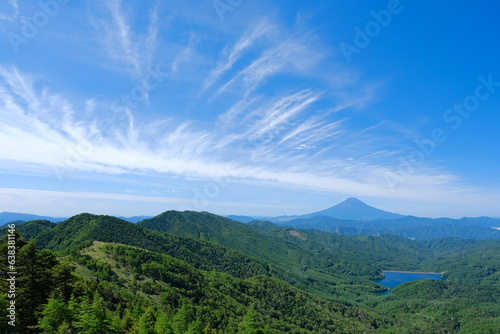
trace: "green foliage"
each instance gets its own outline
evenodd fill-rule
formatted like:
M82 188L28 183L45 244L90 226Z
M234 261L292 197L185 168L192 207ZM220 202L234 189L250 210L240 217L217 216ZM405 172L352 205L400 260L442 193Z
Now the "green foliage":
M72 269L66 265L68 264L60 263L52 252L45 250L38 250L33 242L26 242L18 236L16 238L16 270L18 273L16 280L15 300L16 306L16 320L17 324L14 333L35 333L38 322L39 315L43 310L42 308L52 294L58 292L64 292L66 288L66 284L70 283L73 277L71 274L66 274ZM9 270L5 267L6 261L5 257L7 253L7 243L5 239L0 245L0 251L2 255L2 270L1 291L5 292L9 291L5 273ZM63 293L63 298L68 296ZM21 331L17 328L25 328Z
M168 233L173 233L209 241L227 247L234 248L252 258L258 258L260 262L265 262L271 276L281 279L295 286L325 298L332 299L338 299L340 294L349 299L349 291L338 289L338 286L347 286L371 292L374 288L374 284L365 279L358 278L374 278L379 276L380 268L377 262L370 259L364 260L354 246L350 245L348 241L344 241L342 247L331 247L339 243L327 240L323 243L317 241L321 239L314 231L297 231L287 228L281 228L269 222L258 222L250 224L239 223L223 217L204 212L179 211L169 211L153 218L144 220L137 224L153 230ZM331 237L330 234L322 232L322 237ZM413 258L408 261L413 262Z
M64 300L54 298L50 298L47 303L44 307L42 313L40 311L41 317L38 323L38 327L42 330L43 333L57 333L61 331L69 330L68 321L72 323L75 319L75 314L74 303L67 304Z
M260 316L256 310L254 305L250 305L247 311L243 317L238 327L238 333L245 334L253 334L260 330L261 332L259 320Z
M426 262L426 267L442 268L446 272L446 276L450 281L463 282L469 284L500 284L500 241L496 240L472 240L450 239L439 239L428 242L428 247L432 249L435 254L434 258Z
M157 316L155 326L155 330L157 334L174 334L172 327L171 321L169 320L169 316L167 313L163 312L159 312Z
M78 329L78 333L83 334L108 333L112 334L118 331L114 327L113 329L111 318L107 310L104 306L104 299L97 293L95 293L92 302L84 302L80 304L80 308L77 316L77 320L74 325Z
M21 228L23 237L29 240L30 239L35 236L39 235L45 231L49 230L57 225L58 224L45 220L33 220L35 221L31 221L27 224L17 225L17 229Z
M388 325L388 321L368 311L318 299L281 281L262 275L246 279L239 278L220 272L199 270L186 262L168 255L123 245L97 243L79 255L73 255L78 262L89 255L94 261L95 269L103 268L105 264L109 264L114 275L120 277L121 282L95 279L84 280L71 278L66 289L51 290L50 285L45 288L44 302L39 304L23 304L23 310L37 309L30 321L20 322L19 333L189 333L235 333L240 325L244 331L250 333L294 332L299 333L329 333L372 332L375 324ZM24 279L46 279L57 286L48 273L62 265L49 250L36 250L32 243L27 243L22 247L23 261L33 266L32 271ZM128 289L135 278L137 289ZM64 300L65 291L70 291L70 300ZM55 275L60 281L62 276ZM58 273L67 271L58 269Z
M155 334L155 327L156 319L154 313L151 309L152 308L148 308L141 316L139 320L139 329L138 334Z
M368 319L373 318L373 322L385 323L384 320L376 320L376 316L366 311L357 310L353 311L341 304L323 301L309 295L281 281L264 276L257 276L244 280L221 273L200 271L182 261L164 254L158 254L121 245L104 244L98 248L113 260L117 262L123 270L129 271L131 276L134 272L140 272L143 281L152 278L162 283L160 287L164 299L167 303L167 311L172 312L171 323L174 333L195 332L206 327L217 330L240 327L240 318L249 329L258 329L258 327L252 328L252 321L261 318L265 319L269 328L285 326L294 329L304 325L303 319L297 322L297 315L307 314L310 327L318 329L325 325L334 333L341 324L337 311L342 314L342 323L353 324L357 315L361 313ZM371 326L371 321L369 325L358 325L356 327ZM145 283L140 287L145 288Z
M189 263L197 268L205 270L215 270L227 273L237 277L247 278L259 274L266 274L267 270L263 265L235 250L203 241L176 235L155 232L135 224L124 221L115 217L86 214L80 214L50 228L37 235L31 237L40 247L57 251L62 254L76 253L81 249L90 245L94 240L105 242L116 242L138 247L152 251L168 253ZM31 221L19 226L19 230L22 234L24 230L31 227Z
M430 332L467 333L495 333L500 331L500 306L498 302L500 295L500 288L496 285L473 285L435 280L424 280L406 283L395 288L391 294L371 300L371 306L382 313L404 321L411 321L414 325L413 330L424 333Z

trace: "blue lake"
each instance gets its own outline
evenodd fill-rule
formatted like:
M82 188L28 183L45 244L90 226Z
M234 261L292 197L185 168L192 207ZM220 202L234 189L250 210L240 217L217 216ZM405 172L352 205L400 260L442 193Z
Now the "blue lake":
M402 272L384 272L384 279L378 280L374 280L374 282L391 289L403 283L411 281L426 279L433 279L444 280L444 278L439 274L418 273ZM382 293L387 294L388 292Z

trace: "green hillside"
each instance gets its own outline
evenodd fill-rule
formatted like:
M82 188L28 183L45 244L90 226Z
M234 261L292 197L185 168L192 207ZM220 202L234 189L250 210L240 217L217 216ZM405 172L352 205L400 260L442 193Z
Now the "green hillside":
M238 250L249 256L258 258L269 264L269 271L272 276L282 279L300 288L326 298L350 298L350 292L359 289L367 292L374 291L376 285L366 279L379 277L381 268L376 262L368 261L360 253L356 253L354 248L349 246L342 249L329 247L311 247L311 243L316 246L316 241L303 240L306 232L292 229L281 228L273 224L274 229L260 229L251 224L247 225L219 216L204 212L179 211L169 211L153 218L142 221L138 225L157 231L193 237L205 240Z
M196 269L184 262L165 254L153 253L128 246L113 244L97 244L83 253L99 261L110 264L114 268L121 268L117 272L117 281L130 289L139 290L154 301L155 298L175 300L172 304L168 303L164 306L171 313L188 305L193 309L191 322L195 322L198 316L204 324L210 324L211 328L237 333L246 315L253 318L254 326L271 333L273 329L290 332L319 333L333 332L344 333L359 331L370 333L377 327L390 323L376 314L340 304L326 301L314 297L279 280L261 275L244 280L214 271L208 272ZM307 323L299 316L307 314ZM183 324L188 328L190 324Z
M80 214L57 225L47 221L33 221L17 226L18 233L34 243L17 238L17 248L19 273L18 325L14 332L6 323L7 294L1 295L2 319L0 330L15 333L328 333L495 333L500 331L499 279L500 241L450 238L421 241L392 235L370 236L351 236L330 234L320 230L301 230L261 221L244 224L204 212L182 212L170 211L137 224L130 223L114 217ZM446 272L447 281L424 280L402 284L386 296L375 293L384 290L369 280L378 276L381 269ZM0 246L3 257L8 253L5 237ZM4 275L1 291L7 291L7 282ZM8 271L3 260L2 272Z
M172 256L126 245L97 242L65 258L73 262L79 275L71 274L72 265L59 262L53 253L47 250L36 250L34 244L18 240L19 272L30 268L30 274L23 275L22 282L37 281L32 284L22 284L17 293L24 298L17 299L18 323L13 331L6 323L6 308L2 306L2 322L0 328L11 333L220 333L375 333L378 328L390 328L392 322L375 312L320 299L279 280L261 274L245 279L236 277L217 271L198 270L188 263ZM6 295L1 295L0 302L3 306L7 304ZM7 249L4 240L0 245L2 253ZM2 280L2 287L5 291L7 282Z
M270 236L278 239L293 247L308 250L316 254L327 254L336 264L338 268L343 268L353 274L359 276L374 278L379 274L380 269L405 270L419 270L421 263L426 260L433 257L432 252L423 242L393 235L371 236L355 236L337 235L318 230L305 230L278 226L268 222L252 222L248 226L264 235ZM296 237L298 233L302 237Z
M183 260L197 268L207 270L215 270L227 273L237 277L245 278L260 274L267 274L268 270L265 265L254 260L235 250L204 241L177 235L154 232L145 228L111 216L101 216L84 213L70 218L66 221L43 230L37 235L31 235L30 239L35 241L38 247L53 250L63 254L68 254L89 245L94 241L111 242L121 243L142 248L147 250L166 253ZM22 236L25 230L32 230L32 221L17 227Z

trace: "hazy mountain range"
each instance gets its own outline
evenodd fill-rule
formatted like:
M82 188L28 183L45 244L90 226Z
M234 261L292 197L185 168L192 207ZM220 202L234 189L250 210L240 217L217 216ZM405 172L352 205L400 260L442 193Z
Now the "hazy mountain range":
M265 220L275 222L277 223L290 221L298 219L305 219L317 216L325 216L334 217L338 219L342 219L366 221L371 221L381 219L394 219L404 217L403 215L378 209L368 205L356 198L349 198L344 201L336 205L321 211L311 213L302 215L297 215L273 217L254 217L235 215L229 215L228 218L242 222L247 223L253 220Z
M0 215L0 225L3 225L12 222L23 222L35 220L48 220L52 222L60 222L65 220L68 218L60 218L31 214L21 213L5 212L1 212Z
M367 204L356 198L350 198L327 209L303 215L295 216L265 217L254 217L234 215L227 216L227 218L244 223L249 223L253 221L269 221L281 226L306 229L319 229L330 233L346 235L374 235L391 234L411 238L426 240L447 237L458 237L468 239L500 239L500 219L496 218L484 217L454 219L448 218L426 218L402 215L378 209ZM58 223L67 219L25 214L17 214L3 211L0 215L0 226L15 220L19 223L32 220L47 220ZM118 218L134 223L138 223L153 217L149 216L119 217Z
M17 213L7 212L0 212L0 226L13 222L21 223L34 220L46 220L57 223L67 220L68 218L53 217L37 215L33 214ZM147 219L153 216L143 216L123 217L119 216L116 218L119 218L129 222L136 223L142 220Z
M374 235L391 234L411 238L428 240L445 237L458 237L468 239L500 239L500 231L494 227L500 227L500 218L480 217L473 218L465 217L460 219L440 218L435 219L402 215L381 210L370 206L356 198L350 198L338 204L325 210L298 216L289 216L258 218L254 218L246 216L227 216L231 219L246 223L255 220L266 220L282 226L307 229L318 229L332 233L346 235Z
M381 219L394 219L404 217L403 215L393 213L378 209L368 205L356 198L349 198L344 201L332 207L320 211L298 216L284 216L267 219L274 222L290 221L296 219L305 219L317 216L325 216L334 217L340 219L371 221Z

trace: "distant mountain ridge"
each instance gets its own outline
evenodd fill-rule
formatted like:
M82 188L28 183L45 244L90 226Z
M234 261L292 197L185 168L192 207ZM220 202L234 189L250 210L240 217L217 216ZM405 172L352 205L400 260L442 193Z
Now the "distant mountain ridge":
M390 234L414 239L427 240L438 238L453 237L457 237L465 239L500 239L500 231L492 228L500 225L500 220L488 217L466 218L457 219L445 218L437 218L437 219L408 216L394 219L384 219L368 221L340 219L328 216L314 216L309 218L296 219L287 221L278 221L274 223L282 226L286 226L303 229L317 229L336 234L347 235L369 235L373 236L386 234Z
M348 198L342 202L327 209L299 216L266 217L233 215L225 217L232 220L247 224L253 221L269 221L281 226L305 229L317 229L336 234L347 235L362 235L377 236L385 234L390 234L413 239L430 240L435 238L456 237L467 239L500 239L500 219L488 217L478 217L474 218L466 217L460 219L442 218L435 219L402 215L378 209L367 204L356 198ZM213 220L225 226L227 222L217 218L208 218L208 213L204 213L204 217L198 217L192 212L181 213L172 211L168 211L160 215L153 217L148 216L116 217L126 221L143 225L151 225L153 221L164 220L169 215L169 221L183 221L190 215L189 226L165 225L160 228L164 232L173 233L190 230L190 232L198 230L200 221ZM15 221L17 225L32 220L45 220L58 223L67 219L25 214L2 212L0 216L0 226ZM200 235L194 234L190 236L209 240L219 234L215 228L207 235ZM235 238L229 234L226 239L231 247L239 247L229 242ZM232 231L237 234L243 231Z
M0 212L0 226L2 226L9 223L14 222L22 223L35 220L46 220L52 222L58 223L66 220L69 218L54 217L37 215L33 214L20 213L8 212ZM148 219L154 217L152 216L141 215L141 216L124 217L120 216L116 216L116 217L124 220L129 222L136 223L143 220Z
M500 230L495 227L500 227L500 220L488 217L478 217L474 218L466 217L460 219L444 218L435 219L402 215L381 210L370 206L356 198L348 198L348 199L328 209L299 216L292 216L270 217L264 219L279 225L303 229L317 229L336 234L347 235L363 235L376 236L386 234L391 234L413 239L430 240L435 238L456 237L467 239L500 239ZM249 216L231 216L232 219L249 224Z
M137 223L143 220L153 218L153 216L150 216L142 215L140 216L134 216L130 217L116 216L117 218L133 223Z
M0 226L8 223L17 221L17 222L21 221L23 222L35 220L47 220L53 222L60 222L65 220L69 218L60 218L31 214L21 213L5 212L1 212L0 215Z
M306 219L318 216L323 216L346 220L368 221L372 221L386 219L398 219L406 216L378 209L367 204L356 198L349 198L340 203L324 210L302 215L283 216L275 217L265 217L253 218L256 220L266 220L277 223L295 220L298 219ZM233 215L226 217L240 222L247 223L251 221L250 217Z
M357 198L349 198L344 201L334 206L324 210L300 216L296 218L308 218L316 216L328 216L340 219L346 219L366 221L370 221L382 219L395 219L405 217L402 215L378 209L368 205Z
M229 216L225 216L225 217L230 219L236 221L243 223L248 223L253 221L256 220L256 217L245 216L243 215L227 215Z

